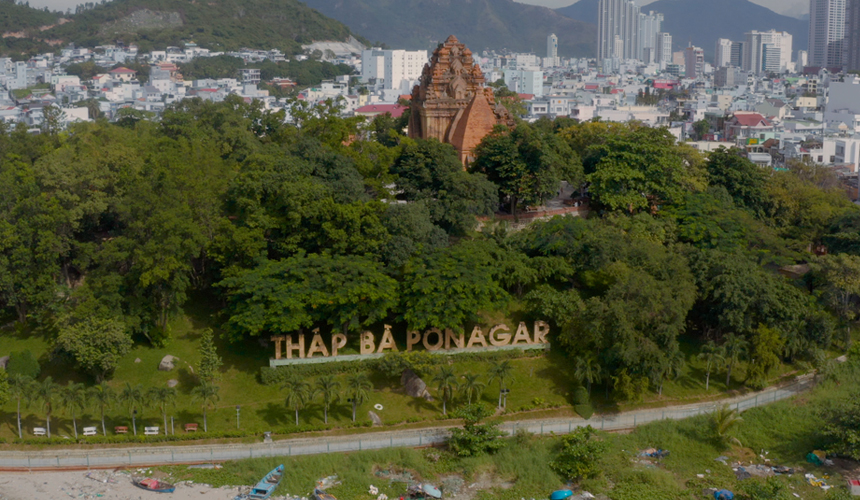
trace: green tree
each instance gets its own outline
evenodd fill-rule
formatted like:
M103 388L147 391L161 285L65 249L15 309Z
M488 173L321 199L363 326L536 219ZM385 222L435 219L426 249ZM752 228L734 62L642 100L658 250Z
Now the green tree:
M41 368L37 360L29 350L11 353L7 366L6 371L9 375L18 375L35 380L41 372Z
M50 376L45 378L42 382L36 384L34 388L34 397L40 401L42 408L46 415L47 429L47 435L50 439L51 433L50 420L54 405L59 397L59 394L61 389L59 385L55 383Z
M728 390L731 379L731 374L734 367L739 361L745 357L748 352L749 343L744 338L733 333L730 333L725 336L724 342L722 346L724 354L724 360L726 364L727 373L726 386Z
M596 354L592 353L587 353L574 358L573 362L574 370L574 377L581 383L585 382L587 391L590 396L591 388L593 382L600 380L602 367Z
M4 372L8 379L10 397L16 401L17 407L16 411L19 439L23 439L21 425L21 405L22 401L29 402L33 395L35 387L35 383L32 378L19 374L6 374L9 372Z
M208 432L207 419L207 411L210 407L214 410L216 401L217 403L220 399L218 392L220 388L204 380L192 389L192 395L194 399L200 403L203 411L204 427L204 432Z
M491 383L497 381L499 385L499 396L498 407L502 408L503 395L504 395L509 383L513 380L513 367L508 360L505 360L494 363L488 370L488 382Z
M90 399L97 407L99 409L101 422L104 436L106 436L105 415L106 410L111 408L112 403L118 398L114 390L108 385L106 381L102 381L98 384L90 388Z
M369 399L369 391L374 387L364 372L353 375L348 379L346 391L352 405L352 421L356 422L356 413L357 407Z
M844 254L823 256L813 263L812 268L823 283L822 289L824 302L845 322L845 331L844 342L846 350L850 345L851 334L850 329L850 323L857 317L858 309L857 301L860 296L860 256Z
M704 138L710 131L710 123L706 120L702 119L693 123L692 127L697 140L704 140Z
M281 387L282 390L285 391L285 401L286 407L295 411L295 425L299 426L299 410L304 408L307 403L313 398L315 391L313 391L310 384L302 378L297 376L293 376L285 380Z
M556 458L549 462L549 467L565 480L573 480L596 477L600 472L599 462L608 447L606 442L595 437L596 431L590 426L578 427L571 433L562 438L561 448Z
M320 376L316 381L315 391L321 396L324 410L324 423L328 424L328 412L331 405L341 398L340 389L340 383L331 375Z
M133 341L125 329L125 325L120 321L113 319L88 318L79 323L62 327L56 341L57 348L71 356L77 365L84 370L95 375L100 381L114 371L120 359L128 353L133 345Z
M757 329L753 334L750 343L750 347L749 358L751 359L750 368L748 372L748 378L752 383L754 388L763 388L766 384L767 378L780 364L780 356L783 352L786 341L784 337L778 330L761 325Z
M701 352L697 355L697 359L705 362L706 366L706 385L705 390L709 390L709 381L712 368L724 362L724 350L722 346L718 346L712 341L710 341L702 346Z
M721 147L708 154L706 164L710 185L724 187L738 206L746 208L758 215L763 215L767 208L769 195L766 190L767 172L742 156L737 148L727 149Z
M61 405L65 408L65 410L71 413L75 438L78 438L76 419L76 411L79 410L83 411L88 405L88 394L83 383L76 383L69 381L67 385L60 390L59 397Z
M458 388L458 383L457 378L452 368L448 366L442 366L436 373L433 378L433 382L437 384L437 390L441 396L443 404L443 415L447 415L447 402L451 399Z
M467 373L463 375L464 381L460 386L460 390L467 396L467 404L471 406L473 394L476 398L476 401L480 399L482 393L486 386L487 385L480 381L480 376L476 374Z
M732 409L728 404L725 404L712 413L711 420L716 438L723 446L727 446L732 443L740 445L740 441L733 435L736 429L743 420L736 409Z
M171 406L175 408L176 404L176 389L168 387L151 387L146 393L146 398L159 408L163 416L164 434L168 435L168 429L166 416L168 407Z
M448 445L457 456L464 457L470 457L493 453L505 445L504 441L499 438L505 434L498 427L498 422L486 422L485 420L493 414L491 410L482 404L469 404L455 411L454 416L464 420L464 428L452 428Z
M836 453L850 457L856 460L860 460L860 393L853 393L852 397L842 398L820 409L819 414L820 420L823 424L822 431L829 441L831 450Z
M143 388L140 384L132 386L130 382L126 382L126 384L117 396L117 400L121 403L127 405L128 410L133 424L133 432L136 436L136 418L138 411L143 409L146 405L146 401Z
M200 350L201 356L201 360L198 369L198 375L202 380L206 380L211 383L215 381L218 377L219 370L223 364L221 357L218 355L213 332L209 327L202 333Z

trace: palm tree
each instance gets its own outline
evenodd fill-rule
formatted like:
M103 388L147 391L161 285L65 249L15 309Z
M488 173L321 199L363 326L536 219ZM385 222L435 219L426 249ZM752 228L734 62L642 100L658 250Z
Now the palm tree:
M474 394L478 400L486 386L479 378L480 376L476 374L466 373L464 376L465 381L460 386L461 391L467 395L468 402L471 406L472 395Z
M657 363L653 371L658 385L658 395L662 396L662 392L665 380L670 379L678 379L685 362L683 354L679 351L675 351L674 353L658 358Z
M76 440L78 437L76 421L76 410L82 410L87 406L88 398L88 394L83 383L76 383L69 381L65 387L60 392L60 401L65 410L71 413L73 421L73 427Z
M727 445L730 443L740 445L740 441L735 437L731 435L734 428L738 426L743 420L736 409L731 408L727 403L721 407L713 412L712 417L712 421L716 435L722 444Z
M303 408L313 397L315 391L312 391L310 384L301 377L290 377L285 380L281 388L286 391L285 402L286 406L293 409L295 413L295 422L298 427L299 424L299 410Z
M151 387L146 394L146 398L157 405L161 411L163 418L164 434L167 435L168 431L166 419L166 411L168 406L176 407L176 389L168 387Z
M104 380L97 385L90 388L90 395L91 399L99 409L101 418L103 433L106 437L105 416L105 410L110 408L112 403L116 398L116 393Z
M340 398L340 383L335 380L333 376L327 375L319 378L316 382L316 392L322 397L324 409L324 421L326 425L328 422L327 415L331 404Z
M19 439L22 439L21 416L21 403L23 399L27 403L32 396L34 385L33 379L28 376L15 373L9 377L9 391L10 397L16 400L17 404L17 422Z
M348 379L347 388L347 393L351 399L352 407L352 421L356 422L356 413L357 407L369 399L369 390L373 388L372 384L365 373L358 373Z
M125 386L118 396L118 401L129 406L128 407L129 413L132 420L134 436L136 434L136 416L138 408L142 410L145 403L142 385L133 386L127 382Z
M450 366L442 366L432 379L437 385L437 389L441 396L443 404L443 415L447 415L447 402L457 390L458 386L457 378L453 370Z
M727 374L726 387L728 388L730 383L731 375L734 365L746 354L748 343L743 337L738 336L733 333L729 333L725 338L725 341L723 345L724 353L724 360L727 364Z
M578 379L580 383L585 382L589 396L591 395L591 389L592 383L600 379L602 368L597 356L592 353L586 355L577 357L574 360L574 377Z
M40 383L36 384L35 389L35 397L39 400L46 415L47 429L47 437L51 437L50 419L54 403L58 396L59 386L48 376Z
M195 400L200 400L203 409L204 427L204 432L208 432L207 421L207 408L212 407L214 410L214 404L221 399L218 394L220 388L204 380L201 380L200 384L192 389L192 394Z
M507 387L507 384L511 379L513 375L513 367L511 366L509 361L505 360L494 365L489 369L488 374L489 375L488 382L491 383L498 380L499 386L499 402L498 407L502 409L502 400L504 392Z
M712 341L710 341L704 345L697 357L700 360L704 361L706 364L706 392L709 388L709 384L710 374L713 366L715 366L725 361L723 347L717 345Z

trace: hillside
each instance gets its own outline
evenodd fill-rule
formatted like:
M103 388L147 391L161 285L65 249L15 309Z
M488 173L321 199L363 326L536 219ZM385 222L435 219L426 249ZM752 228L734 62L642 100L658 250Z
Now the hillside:
M348 25L351 29L374 41L381 41L394 48L431 49L452 33L474 51L479 52L489 48L498 50L505 48L516 51L531 51L545 57L546 37L553 32L559 36L559 54L566 56L585 56L594 54L597 27L591 22L586 23L572 20L550 9L517 3L512 0L306 0L309 6Z
M40 38L41 30L60 22L60 14L32 8L25 5L21 5L8 1L0 1L0 32L2 36L0 40L0 52L7 53L11 52L26 53L32 53L42 50L49 50L49 45L36 39Z
M278 48L289 54L301 52L301 44L317 40L345 40L350 34L349 28L317 12L296 0L209 0L202 2L183 0L113 0L76 13L68 22L32 35L40 39L50 39L58 43L74 42L81 45L90 46L119 41L139 44L142 50L180 44L184 41L194 41L200 46L217 50L237 49L242 47L261 48ZM35 19L30 25L41 25L46 23L36 14L50 16L56 20L56 15L23 6L15 6L17 15Z
M773 29L790 32L793 36L793 52L806 48L808 39L808 21L778 14L771 10L746 0L659 0L642 8L643 11L654 11L663 13L665 18L663 29L672 34L675 50L679 50L692 41L694 45L702 47L709 59L713 57L715 43L718 38L728 38L739 41L745 38L745 33L752 30L766 30ZM596 23L597 17L598 0L581 0L574 4L556 11L570 18L590 23Z

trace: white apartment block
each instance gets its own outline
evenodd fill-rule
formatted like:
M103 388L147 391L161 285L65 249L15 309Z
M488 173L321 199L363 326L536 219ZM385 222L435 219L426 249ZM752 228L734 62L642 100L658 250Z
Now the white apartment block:
M374 79L384 89L394 89L404 93L409 93L413 84L420 79L423 69L429 58L426 50L413 51L373 49L362 51L362 82L368 82Z
M838 128L840 124L844 124L850 130L856 132L860 132L860 77L853 77L843 82L831 81L829 88L829 95L824 114L824 122L828 127Z
M597 57L598 61L615 57L623 59L638 59L640 54L639 47L640 10L631 0L600 0L598 7L598 52ZM619 39L621 51L618 50L619 46Z
M732 53L732 40L721 38L717 40L715 51L715 58L714 67L719 68L731 65Z
M508 69L504 71L505 85L511 90L518 93L532 94L538 97L543 95L543 72L531 70L514 70Z
M780 73L788 71L791 64L793 37L790 33L771 30L766 32L754 31L746 33L746 40L743 53L743 70L758 74L765 72Z
M704 76L705 63L704 58L704 50L698 47L690 46L685 49L685 77L691 79L696 79Z
M808 57L810 66L823 67L841 67L843 63L843 44L845 36L847 0L810 0L809 38Z
M648 14L640 13L640 24L639 33L640 37L639 44L639 59L647 64L655 62L654 58L656 51L657 35L662 32L662 25L664 18L663 14L650 11Z
M672 47L672 43L673 43L671 34L663 32L657 33L655 44L655 62L659 64L668 64L672 63L672 56L673 52Z

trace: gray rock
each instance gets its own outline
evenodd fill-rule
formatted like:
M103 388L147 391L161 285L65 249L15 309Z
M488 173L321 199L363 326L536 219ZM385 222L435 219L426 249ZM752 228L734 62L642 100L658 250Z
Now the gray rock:
M178 361L180 359L171 355L165 355L158 366L158 370L163 371L170 371L174 369L174 361Z
M179 382L175 379L170 379L172 380L168 380L167 385L169 388L173 388L177 386Z
M403 373L401 377L401 384L404 388L407 394L413 397L421 397L429 401L433 401L433 399L426 387L426 383L411 370L407 369Z
M382 426L383 424L382 419L373 411L369 411L368 414L372 422L373 426Z
M140 363L141 361L141 359L140 358L136 358L134 362L136 363Z
M6 369L10 358L11 357L7 355L7 356L0 357L0 368Z

